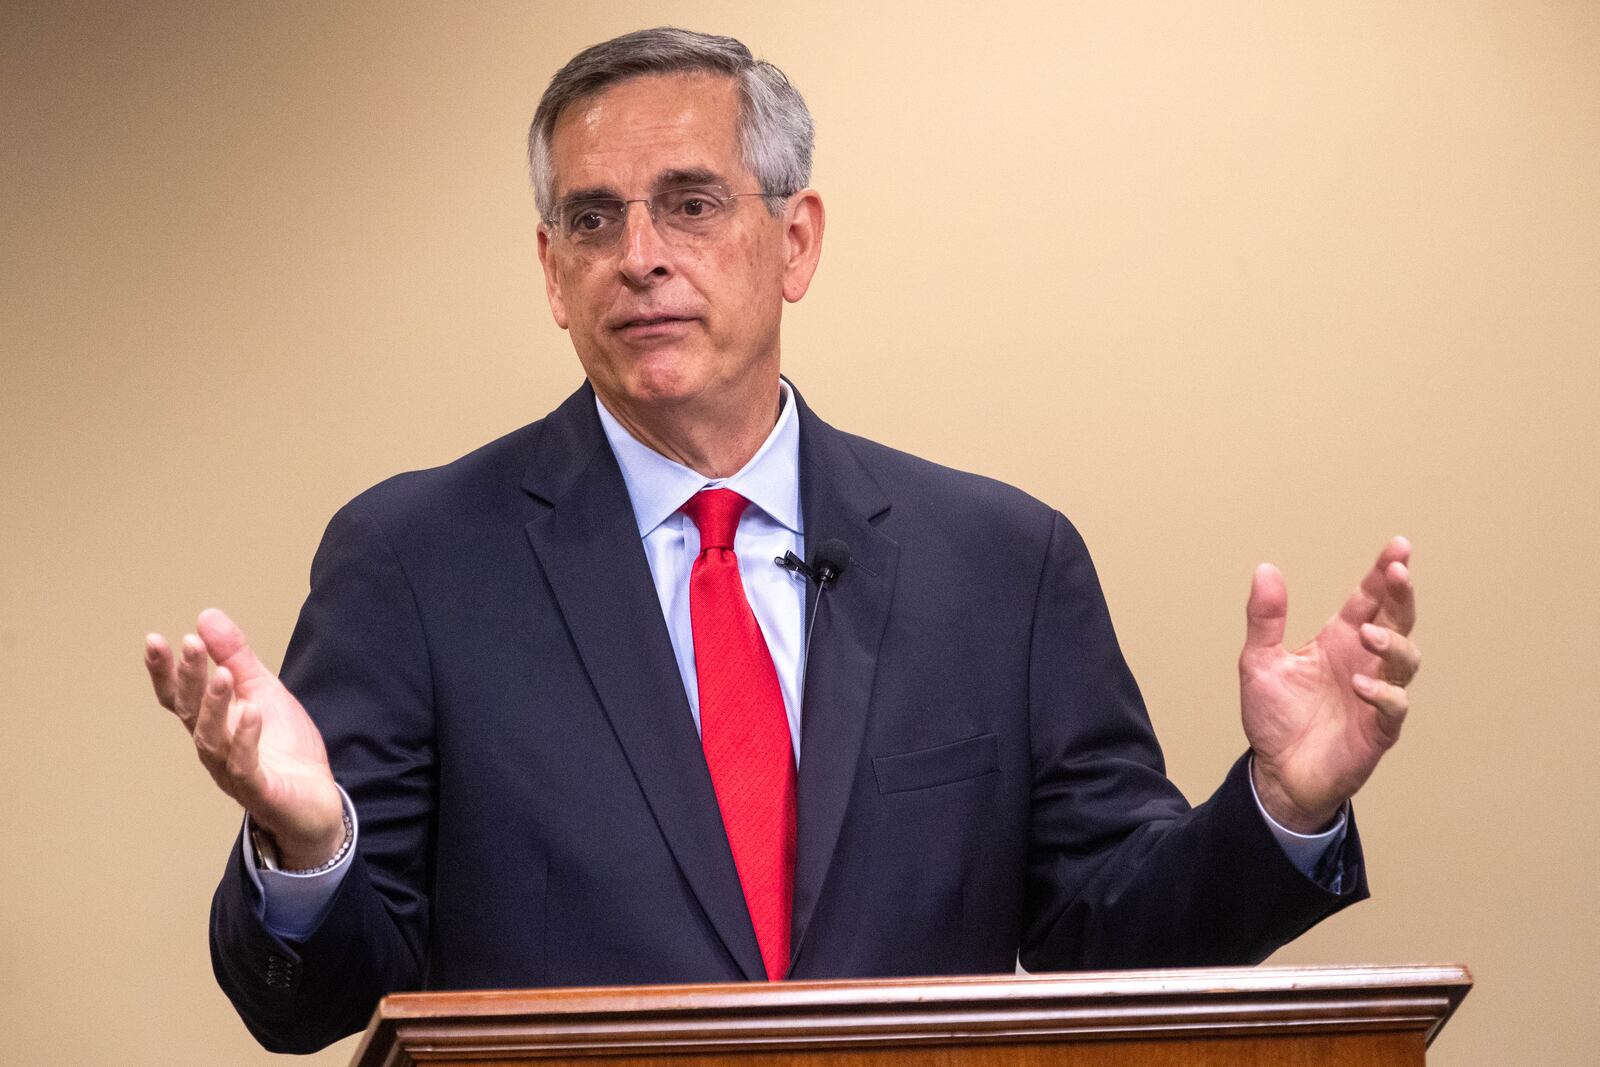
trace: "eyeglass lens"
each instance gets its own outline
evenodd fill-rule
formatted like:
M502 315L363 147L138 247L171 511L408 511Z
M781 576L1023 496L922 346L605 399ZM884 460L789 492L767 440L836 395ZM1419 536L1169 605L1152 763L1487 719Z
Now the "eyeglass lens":
M712 235L730 214L738 196L760 194L731 194L715 187L690 186L666 189L646 199L594 198L570 201L560 207L556 220L562 232L575 243L587 246L602 246L614 243L625 231L628 205L635 203L645 204L657 229L670 238L694 239Z

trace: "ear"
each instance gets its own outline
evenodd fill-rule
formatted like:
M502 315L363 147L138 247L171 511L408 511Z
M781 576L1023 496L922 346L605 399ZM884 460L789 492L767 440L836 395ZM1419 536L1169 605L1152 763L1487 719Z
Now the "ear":
M783 298L790 303L799 301L807 291L820 259L825 222L825 212L820 194L808 188L791 197L785 209L784 220L787 257L785 263L783 286Z
M561 329L566 330L569 324L561 291L561 277L558 259L552 247L550 235L546 225L541 222L537 231L537 246L539 260L543 271L547 296L555 322Z

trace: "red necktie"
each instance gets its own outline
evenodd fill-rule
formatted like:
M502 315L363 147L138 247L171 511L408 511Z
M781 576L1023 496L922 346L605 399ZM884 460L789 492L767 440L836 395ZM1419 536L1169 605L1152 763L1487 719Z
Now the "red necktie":
M698 683L702 743L728 839L769 980L782 979L788 972L796 831L796 769L782 694L773 662L744 591L733 546L738 521L749 501L729 489L701 490L681 507L700 530L701 550L691 569L690 608Z

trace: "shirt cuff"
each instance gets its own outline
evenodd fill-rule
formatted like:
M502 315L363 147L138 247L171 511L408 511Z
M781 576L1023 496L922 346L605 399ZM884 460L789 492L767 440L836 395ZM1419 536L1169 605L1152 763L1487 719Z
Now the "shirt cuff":
M1302 834L1284 827L1273 818L1261 802L1254 783L1252 758L1248 776L1253 797L1257 807L1279 845L1291 862L1302 874L1335 893L1341 892L1342 872L1333 871L1330 878L1324 870L1325 860L1343 844L1346 835L1348 802L1340 812L1333 826L1328 830L1315 834Z
M246 870L257 893L257 916L271 934L287 940L304 939L315 931L327 913L348 869L359 839L359 825L353 804L342 787L338 787L351 827L351 841L339 863L325 871L314 873L301 873L265 870L258 866L251 836L252 823L247 812L244 822L241 852Z

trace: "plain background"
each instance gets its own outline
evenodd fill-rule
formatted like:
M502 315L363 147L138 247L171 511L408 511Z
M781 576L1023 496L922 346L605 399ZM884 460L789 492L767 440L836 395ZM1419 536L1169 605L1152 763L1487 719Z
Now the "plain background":
M393 472L442 462L548 411L581 380L543 299L522 156L523 130L548 76L582 45L664 22L737 35L784 68L809 99L819 126L816 178L830 213L817 283L785 323L785 368L826 419L889 444L1016 483L1071 515L1095 552L1115 619L1181 786L1201 800L1241 749L1234 670L1251 567L1271 558L1289 578L1292 642L1310 635L1394 531L1414 539L1426 661L1405 738L1358 800L1375 896L1280 953L1279 962L1466 961L1479 982L1431 1060L1445 1066L1595 1062L1597 705L1587 678L1597 657L1596 355L1600 341L1600 11L1590 2L832 4L33 4L0 5L0 666L7 694L0 759L0 1004L10 1061L33 1064L264 1064L210 976L205 937L207 903L239 819L147 690L139 653L147 629L178 636L203 606L226 606L274 664L291 629L323 523L346 498ZM349 1042L312 1062L344 1063Z

